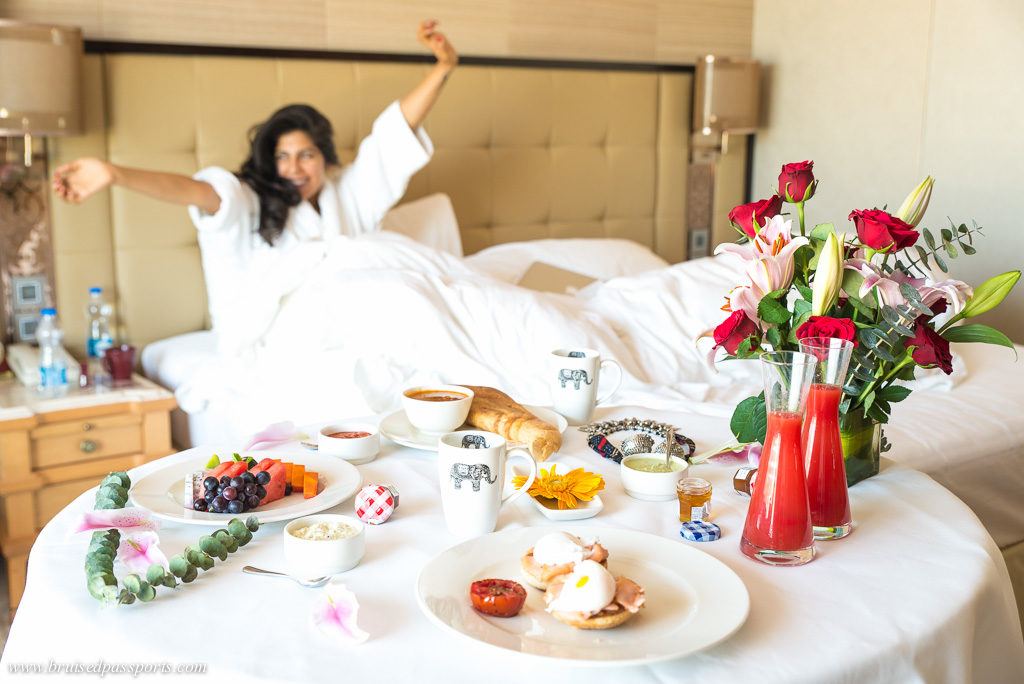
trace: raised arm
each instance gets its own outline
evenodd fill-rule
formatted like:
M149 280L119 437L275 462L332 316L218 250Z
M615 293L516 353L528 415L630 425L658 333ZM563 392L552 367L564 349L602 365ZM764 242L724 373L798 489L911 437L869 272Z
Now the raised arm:
M445 36L437 30L438 21L431 20L422 22L418 28L418 39L431 50L437 58L437 62L422 82L403 98L399 104L404 117L412 129L418 128L436 101L445 82L458 63L458 55Z
M215 214L220 207L221 199L211 185L180 174L150 171L115 165L96 158L81 158L59 167L54 173L52 181L54 192L58 197L76 204L83 201L98 191L111 185L117 185L164 201L184 205L195 205L208 214Z

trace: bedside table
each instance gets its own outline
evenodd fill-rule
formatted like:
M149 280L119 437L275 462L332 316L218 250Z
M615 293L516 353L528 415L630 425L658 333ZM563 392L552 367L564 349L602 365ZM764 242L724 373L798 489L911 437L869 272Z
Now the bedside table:
M50 519L84 491L96 485L107 472L124 470L172 453L169 412L177 405L172 393L137 374L129 384L100 391L71 387L65 397L43 398L35 388L25 387L15 380L0 381L0 549L6 562L11 612L15 610L23 592L28 554L37 534Z

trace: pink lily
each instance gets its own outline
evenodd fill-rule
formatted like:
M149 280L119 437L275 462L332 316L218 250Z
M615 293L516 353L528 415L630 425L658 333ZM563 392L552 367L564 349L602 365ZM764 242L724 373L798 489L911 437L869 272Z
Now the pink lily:
M325 600L318 603L314 610L313 619L314 625L326 634L348 643L362 643L368 639L369 634L359 628L357 624L359 605L355 595L342 584L332 585L325 590Z
M167 558L157 546L159 539L157 533L152 531L133 532L130 536L122 537L118 550L117 558L123 562L130 571L137 573L145 573L151 565L158 564L167 569L168 565Z
M961 312L969 299L973 297L974 289L969 285L959 280L950 279L929 285L925 285L919 289L924 305L930 307L943 298L949 305L948 311L955 315Z
M762 298L768 293L787 288L791 285L795 272L794 255L799 248L809 243L808 238L801 236L792 237L792 222L776 215L761 229L749 245L738 245L725 242L716 248L715 253L729 253L737 256L747 262L746 271L751 285L740 285L728 294L728 306L731 311L743 310L752 320L758 321L757 307Z
M844 268L860 273L864 278L857 296L863 299L873 288L879 304L895 307L907 304L906 299L900 291L901 283L907 283L919 290L923 284L925 280L912 278L903 272L898 270L888 274L884 274L879 266L862 259L852 259L845 262Z
M132 535L144 532L153 532L160 528L160 520L153 519L149 510L138 507L127 507L120 509L98 510L89 511L78 517L71 530L72 534L82 532L115 529L123 533Z
M260 450L270 448L285 443L308 438L307 435L297 430L294 424L289 420L272 424L254 434L244 448L244 450Z

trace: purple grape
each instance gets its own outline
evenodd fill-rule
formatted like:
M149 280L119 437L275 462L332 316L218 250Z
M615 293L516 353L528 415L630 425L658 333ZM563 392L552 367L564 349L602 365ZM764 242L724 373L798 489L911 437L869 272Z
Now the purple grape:
M230 481L230 486L239 489L243 488L245 484L244 480L240 477L233 477Z
M229 501L234 500L238 497L238 490L232 486L224 488L221 494L222 497Z
M229 502L227 507L227 511L232 514L237 514L242 512L244 507L242 501L236 499Z
M193 504L193 509L196 511L206 511L208 507L206 499L196 499Z
M222 496L216 496L211 504L211 506L215 507L222 510L226 508L228 503L227 499Z
M257 508L260 503L260 499L255 495L251 495L246 497L245 502L247 507L251 509Z
M212 477L206 477L203 482L204 489L209 490L215 489L218 486L219 482L216 478Z
M204 500L209 504L218 496L217 490L207 490L204 496Z
M241 478L245 484L254 484L256 480L255 477L252 473L247 471L247 472L242 473Z
M230 482L230 478L227 476L222 476L219 481L220 485L223 486L228 486Z
M255 494L259 500L261 500L266 497L267 493L265 487L261 485L257 485Z
M269 473L265 471L260 471L256 476L256 483L260 485L265 485L269 483L271 479L271 477Z
M251 483L247 483L244 488L244 492L246 496L251 496L256 494L257 485Z

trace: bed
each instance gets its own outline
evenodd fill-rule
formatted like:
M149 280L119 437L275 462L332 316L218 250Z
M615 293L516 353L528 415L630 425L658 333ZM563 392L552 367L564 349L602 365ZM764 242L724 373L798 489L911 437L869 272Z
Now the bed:
M734 267L718 257L684 262L690 73L626 72L480 66L460 71L428 124L438 154L410 186L407 201L445 192L458 226L442 221L431 231L398 215L383 236L351 245L254 340L232 340L211 329L195 234L184 213L116 191L73 214L64 206L53 207L60 308L76 310L87 285L101 284L117 293L121 337L141 346L145 374L176 392L175 441L180 445L232 442L279 419L305 423L391 411L402 385L442 380L499 386L526 404L550 404L548 389L539 372L544 354L563 344L586 344L623 363L626 378L614 404L721 419L759 383L756 370L739 363L708 369L697 336L719 322L721 295L736 283ZM186 172L211 164L238 166L241 111L267 111L294 98L313 101L339 124L343 159L387 100L421 76L421 64L335 64L281 59L92 54L87 65L88 136L53 145L52 164L83 154ZM1024 597L1024 415L1024 368L1008 350L967 346L959 350L967 372L953 388L940 381L896 407L887 435L894 446L889 457L928 473L970 505L1003 550L1019 597ZM730 207L743 201L745 145L733 145L716 168L713 242L731 239L724 218ZM527 267L539 260L598 278L576 296L532 292L514 285ZM326 313L317 289L341 293L357 314L343 325ZM226 95L214 86L227 78L251 94L269 78L280 85L273 97ZM312 87L331 73L342 92L326 94ZM106 264L107 282L95 282L97 269ZM338 347L338 338L358 341Z

